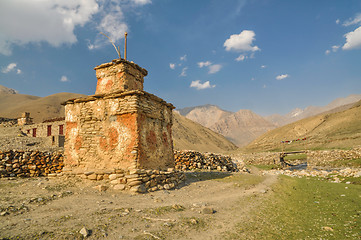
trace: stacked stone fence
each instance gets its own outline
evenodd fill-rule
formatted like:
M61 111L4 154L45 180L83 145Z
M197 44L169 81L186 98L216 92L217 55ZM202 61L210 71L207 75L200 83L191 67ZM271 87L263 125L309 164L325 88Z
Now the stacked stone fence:
M0 151L0 177L29 177L46 176L53 173L61 173L63 166L63 158L62 154L58 153L43 152L37 151L14 151Z
M0 117L0 127L12 127L17 125L17 119L6 118Z
M339 150L317 151L308 151L307 154L307 159L309 167L315 167L319 166L323 167L332 166L338 166L343 163L338 163L338 162L346 160L360 159L361 157L361 148L353 148L355 149L347 150Z
M32 177L45 176L49 177L70 176L79 177L94 181L107 181L108 185L118 190L129 190L133 192L148 192L165 189L173 189L186 179L183 172L178 171L173 168L169 168L165 171L155 170L149 170L139 169L124 171L126 170L116 169L109 171L87 172L82 172L74 173L64 168L64 158L62 153L55 153L35 151L11 151L0 151L0 177Z
M304 151L307 156L307 162L309 167L325 166L323 167L338 165L337 162L346 160L359 159L361 158L361 148L357 147L359 148L354 148L350 150L340 150L336 149L334 150ZM242 154L238 154L233 157L235 157L243 160L245 164L254 165L263 165L280 164L280 152L264 152L262 153Z
M223 171L234 172L240 169L230 156L226 156L209 153L202 153L194 151L174 151L175 164L175 168L179 170L185 171L194 170L212 170Z

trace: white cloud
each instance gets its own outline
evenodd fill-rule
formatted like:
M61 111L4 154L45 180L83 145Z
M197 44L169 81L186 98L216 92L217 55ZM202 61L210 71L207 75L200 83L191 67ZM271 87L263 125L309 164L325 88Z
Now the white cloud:
M182 70L182 72L181 72L180 76L185 77L187 76L186 70L187 72L188 67L184 67Z
M338 18L335 22L337 23L335 24L339 24L340 22L340 20Z
M15 72L17 64L15 63L10 63L8 66L2 69L2 73L8 73L14 70Z
M265 65L261 65L261 69L264 69L268 66Z
M343 23L343 26L349 26L357 24L361 24L361 13L360 13L358 14L357 14L355 18L351 19L348 20Z
M70 80L64 75L63 75L60 80L62 82L69 82Z
M151 3L151 0L130 0L137 5L145 5Z
M183 55L185 56L181 56L180 59L182 61L186 61L187 59L187 55Z
M332 47L332 51L335 52L339 49L340 46L336 45L335 45L333 46Z
M211 65L210 64L208 73L211 74L217 73L217 72L221 70L222 66L221 64L213 64L215 65Z
M170 63L169 66L171 69L175 69L175 64L174 63Z
M231 51L244 52L250 51L255 52L253 51L258 51L261 49L257 46L252 46L253 42L255 39L255 35L254 31L248 30L244 30L239 34L234 34L229 37L224 43L224 47L225 47L227 51Z
M123 38L124 38L124 33L128 31L128 27L126 23L124 21L124 15L120 6L116 5L111 8L111 9L102 19L100 23L97 27L97 28L100 32L104 32L113 42L115 42Z
M327 55L331 53L331 51L330 50L326 50L325 53Z
M195 80L197 81L192 81L190 85L190 87L195 88L198 90L200 90L210 88L214 88L215 86L216 85L211 85L209 81L207 81L203 83L200 82L200 80Z
M22 72L22 70L18 69L17 70L17 74L21 74Z
M251 81L254 81L256 79L253 77L252 76Z
M90 21L92 16L100 10L96 0L44 0L40 1L18 0L1 0L0 15L0 54L11 55L13 45L24 45L30 43L39 43L46 42L53 46L57 47L63 44L72 44L78 41L73 30L78 26L83 26Z
M342 47L343 50L349 50L354 49L361 48L361 26L359 27L353 31L348 33L344 35L346 39L346 42Z
M234 60L239 61L243 61L247 58L249 57L247 56L242 54L240 55Z
M199 62L197 63L199 67L200 68L210 66L212 63L209 61L205 61L207 62Z
M280 75L279 75L275 78L278 80L282 80L291 76L288 74L282 74Z

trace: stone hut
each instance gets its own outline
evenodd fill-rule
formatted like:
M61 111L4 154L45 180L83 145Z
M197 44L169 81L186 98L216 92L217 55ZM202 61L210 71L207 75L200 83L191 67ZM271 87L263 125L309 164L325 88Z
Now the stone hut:
M102 64L94 68L96 72L97 85L95 94L85 98L71 99L65 102L65 122L66 120L64 158L65 170L74 173L97 172L109 173L122 172L126 174L140 172L136 170L161 170L166 171L174 167L173 145L172 138L172 111L174 107L160 98L143 90L143 84L147 71L136 64L122 59L116 59L111 62Z

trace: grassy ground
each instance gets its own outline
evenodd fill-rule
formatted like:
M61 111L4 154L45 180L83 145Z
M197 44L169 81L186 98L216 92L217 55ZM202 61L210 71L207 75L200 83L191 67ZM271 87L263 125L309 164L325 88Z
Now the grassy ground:
M339 183L339 184L314 179L298 178L293 178L281 176L278 183L273 186L273 196L265 201L262 205L254 214L249 221L238 223L233 231L228 232L226 235L228 239L361 239L361 185Z
M345 159L337 161L331 162L330 163L331 167L346 167L361 168L361 158L357 158L359 159Z

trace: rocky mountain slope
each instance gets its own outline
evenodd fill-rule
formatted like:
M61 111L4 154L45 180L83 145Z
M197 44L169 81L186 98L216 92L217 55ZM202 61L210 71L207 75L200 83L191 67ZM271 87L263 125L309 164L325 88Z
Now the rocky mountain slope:
M256 138L269 130L275 128L275 125L265 120L265 119L249 110L240 110L235 113L223 110L216 106L212 105L205 105L201 106L186 108L178 110L180 114L191 120L196 122L224 136L229 140L238 146L244 146Z
M197 123L192 121L181 115L177 113L173 113L173 126L172 131L175 150L194 150L202 152L216 152L220 153L237 149L237 147L223 136Z
M268 131L275 128L275 125L267 121L263 118L250 110L239 110L239 111L224 118L220 120L210 127L214 131L221 134L234 143L238 146L245 146L251 141L255 139L259 136Z
M233 114L232 112L226 111L221 109L217 106L213 105L202 105L204 106L189 107L178 110L181 115L185 116L189 119L202 125L209 128L222 119L226 118Z
M19 93L15 90L10 88L8 88L4 86L0 85L0 94L6 93L7 94L16 94Z
M309 117L317 115L323 113L331 111L344 110L346 106L351 107L355 103L361 99L361 94L354 94L344 98L338 98L333 101L325 106L309 106L304 109L296 108L291 111L285 115L274 114L269 116L263 117L267 120L271 122L277 126L281 126Z
M298 121L273 130L263 135L244 148L243 150L252 152L257 151L266 151L281 150L283 147L287 150L316 149L347 148L361 146L361 101L359 101L350 108L349 109L333 113L327 113L303 119ZM283 144L282 141L291 141Z

